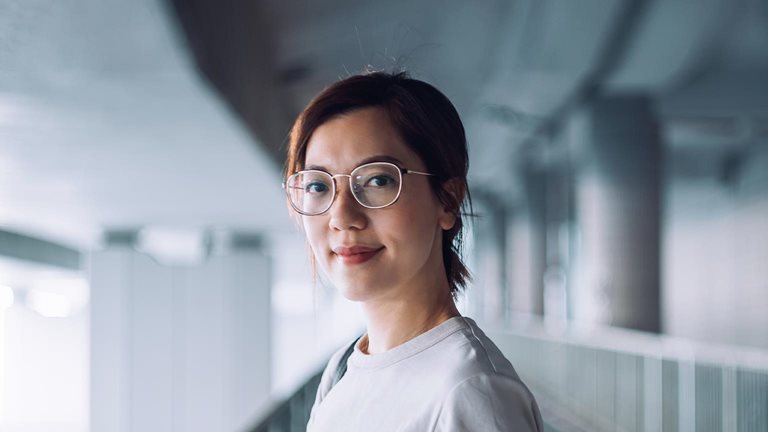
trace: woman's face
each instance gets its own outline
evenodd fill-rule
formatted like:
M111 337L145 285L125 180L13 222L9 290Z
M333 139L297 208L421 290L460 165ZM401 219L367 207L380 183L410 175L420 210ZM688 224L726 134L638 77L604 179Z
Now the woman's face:
M416 174L403 174L401 194L397 202L386 208L370 209L361 206L352 195L347 177L336 177L337 195L331 207L326 213L316 216L302 216L304 228L316 260L342 294L350 300L363 301L407 295L409 289L427 289L444 276L441 245L441 231L452 227L456 218L444 209L432 191L427 177ZM319 169L332 174L348 174L363 163L378 161L392 162L402 168L423 172L427 171L421 159L407 147L391 123L385 111L380 108L363 108L331 119L316 129L308 142L305 160L305 169Z

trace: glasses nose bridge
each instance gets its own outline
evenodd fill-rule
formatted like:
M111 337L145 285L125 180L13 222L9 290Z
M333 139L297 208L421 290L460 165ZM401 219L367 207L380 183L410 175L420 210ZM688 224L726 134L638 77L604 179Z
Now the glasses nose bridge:
M337 181L337 177L347 177L349 180L348 184L349 186L349 191L351 195L357 203L362 204L354 192L354 188L352 184L352 174L335 174L329 176L334 180L335 191L332 203L336 201L340 192L339 185Z
M337 174L333 175L329 175L333 180L335 184L336 190L337 195L339 191L339 186L337 181L337 177L347 177L349 180L350 191L352 191L352 175L350 174Z
M347 177L351 179L352 177L352 175L350 174L334 174L336 175L331 175L329 176L335 180L338 177Z

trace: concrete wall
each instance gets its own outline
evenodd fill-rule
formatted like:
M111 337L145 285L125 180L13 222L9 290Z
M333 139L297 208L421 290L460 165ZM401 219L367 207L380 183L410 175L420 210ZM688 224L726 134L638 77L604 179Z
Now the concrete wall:
M667 189L663 239L663 299L664 331L671 334L705 340L768 347L768 217L768 148L763 147L745 160L740 176L731 183L725 183L715 178L674 181Z
M124 247L115 247L93 254L91 266L91 431L235 431L252 425L268 400L270 388L270 283L269 260L262 253L250 251L211 257L199 266L189 267L163 266L146 255Z

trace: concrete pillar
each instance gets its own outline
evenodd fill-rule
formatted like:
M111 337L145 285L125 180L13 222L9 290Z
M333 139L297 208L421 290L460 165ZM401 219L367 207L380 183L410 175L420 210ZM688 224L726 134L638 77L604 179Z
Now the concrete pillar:
M546 203L545 214L545 250L546 264L542 277L544 313L545 318L549 324L564 325L569 316L568 301L571 283L570 278L570 258L572 243L572 223L573 212L570 168L565 160L559 163L550 165L547 169L545 181L546 186L545 199Z
M654 332L660 331L660 224L663 151L659 128L649 99L641 96L620 96L599 99L577 115L569 126L569 138L576 148L582 164L576 186L576 209L580 235L580 245L576 264L578 272L574 313L577 322L603 324Z
M531 250L530 246L531 234L529 216L526 208L520 207L511 211L507 221L507 260L506 264L508 279L507 285L509 290L510 314L513 320L526 319L533 313L532 306L532 279Z
M527 217L529 268L530 273L528 293L530 313L536 315L544 315L544 276L547 265L547 230L546 209L547 205L546 170L541 167L533 167L529 165L526 169L524 180L527 206Z
M512 221L510 246L515 249L510 253L514 258L510 264L512 279L512 309L526 314L542 315L563 323L567 317L568 278L570 247L568 232L571 214L571 197L569 172L562 162L546 164L531 161L526 165L522 179L525 186L525 207L517 210Z
M473 195L473 205L475 213L479 216L475 222L474 229L474 242L476 270L473 275L474 281L472 285L474 304L473 314L487 322L502 321L507 318L510 308L510 293L507 287L507 211L502 202L491 194L478 192Z
M203 262L193 266L163 265L145 253L137 252L131 245L132 236L111 234L106 249L92 253L90 265L91 287L91 429L121 432L136 431L175 431L246 430L268 401L270 386L270 263L260 247L252 242L234 240L226 253L219 248Z

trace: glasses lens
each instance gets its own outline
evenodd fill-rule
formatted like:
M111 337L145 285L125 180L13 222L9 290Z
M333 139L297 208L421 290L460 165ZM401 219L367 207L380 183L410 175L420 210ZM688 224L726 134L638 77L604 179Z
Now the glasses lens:
M386 163L372 163L357 168L351 173L352 179L353 194L360 203L368 207L384 207L393 203L398 197L400 191L401 175L400 171L396 166Z
M304 214L318 214L324 212L333 200L333 179L329 174L321 172L312 171L296 173L287 179L286 184L286 190L291 203L295 209Z

